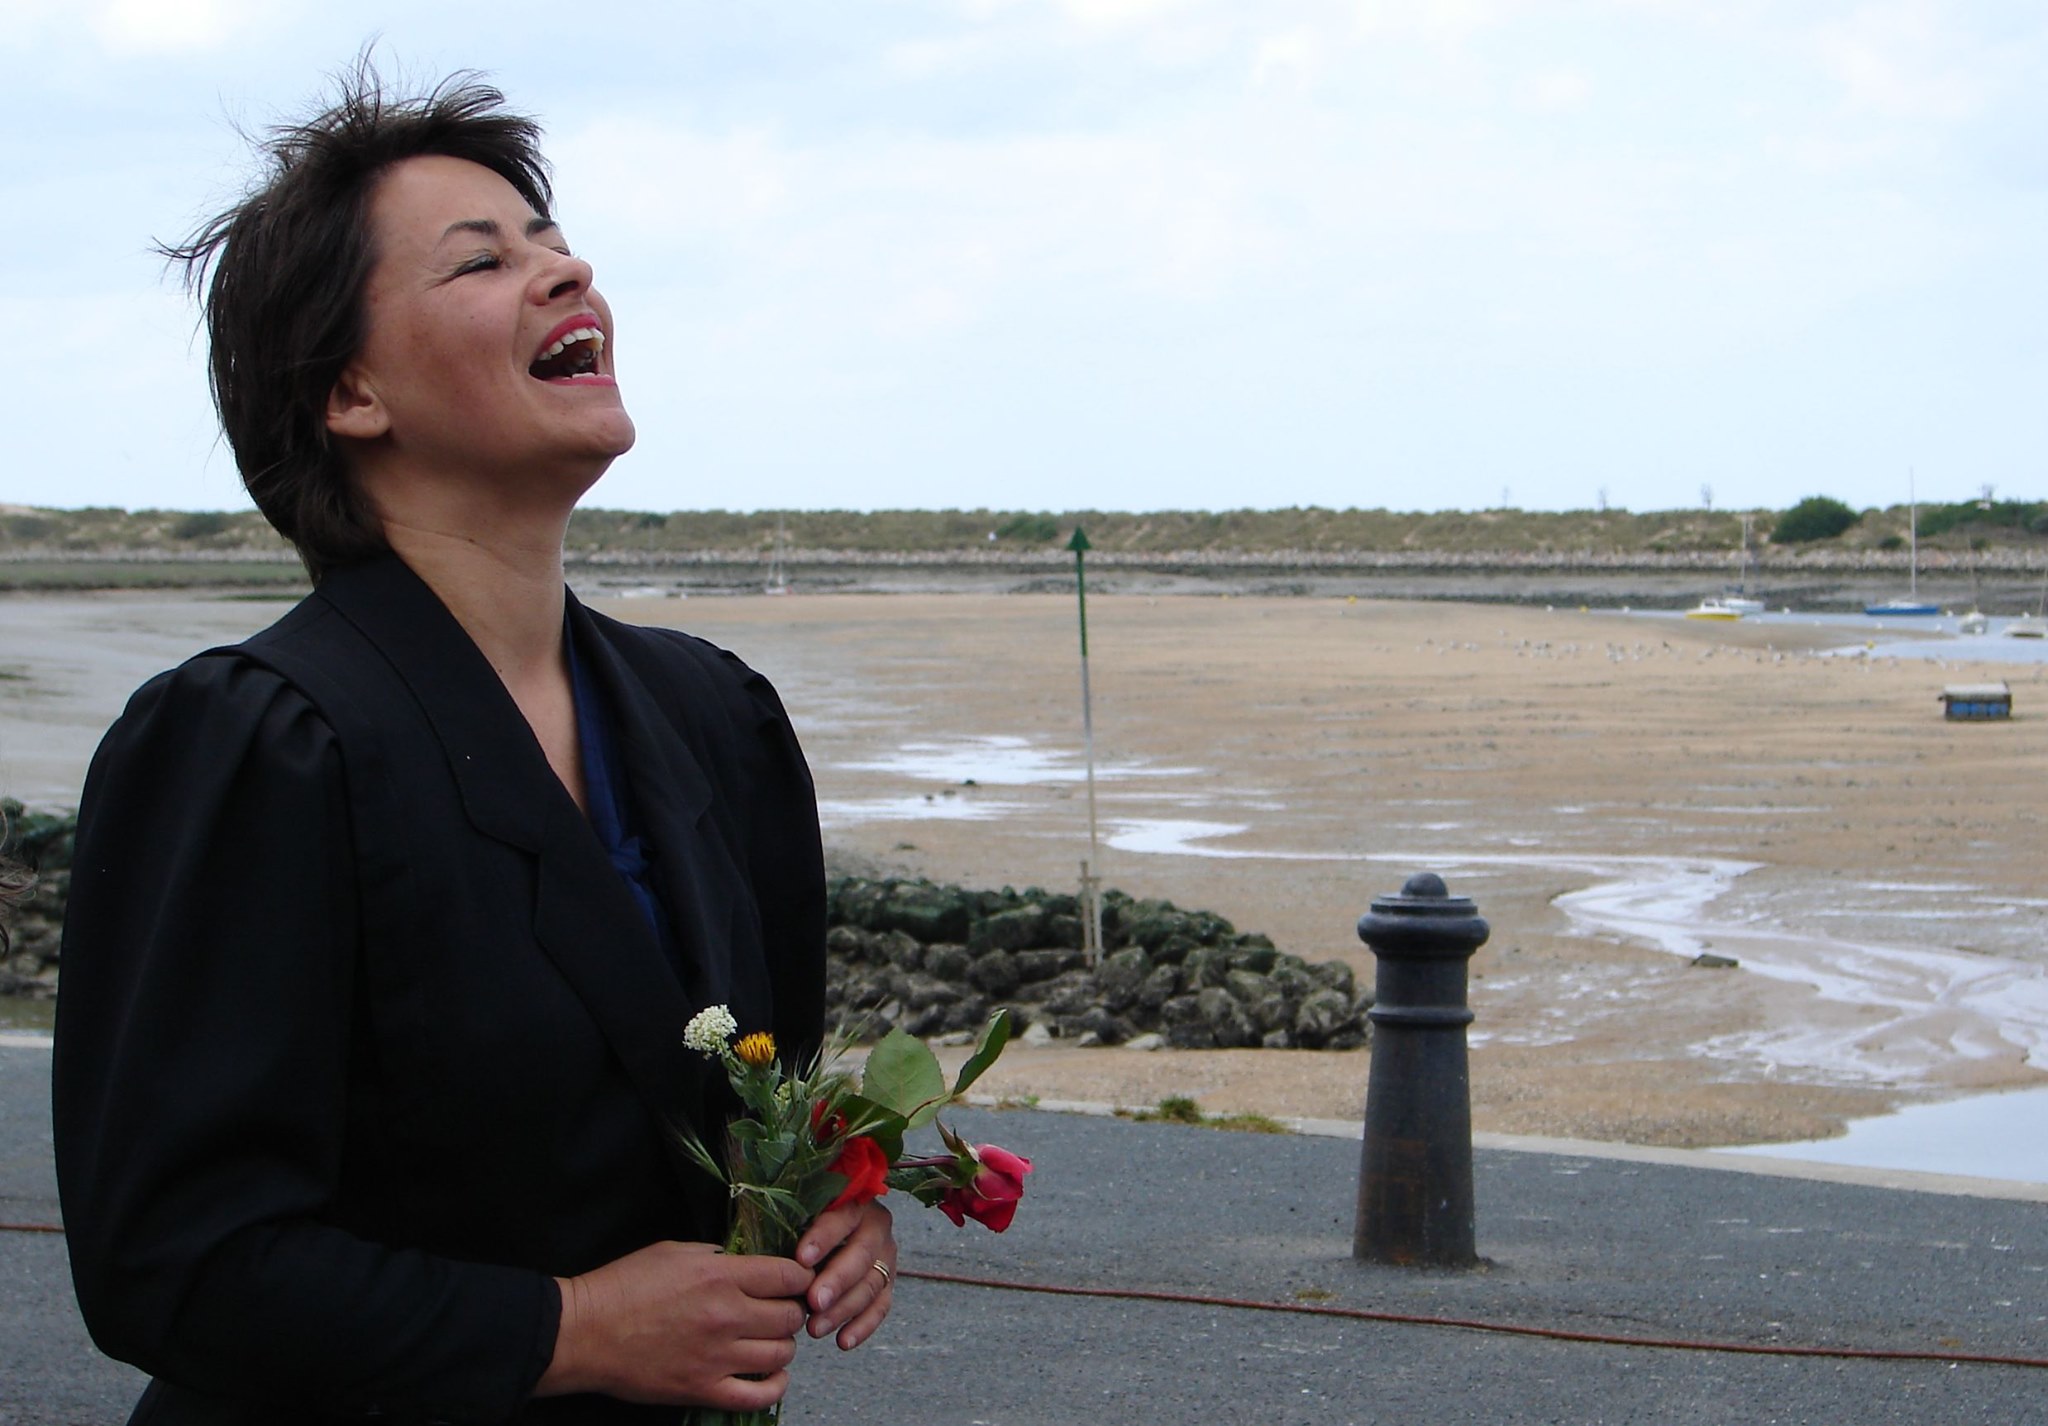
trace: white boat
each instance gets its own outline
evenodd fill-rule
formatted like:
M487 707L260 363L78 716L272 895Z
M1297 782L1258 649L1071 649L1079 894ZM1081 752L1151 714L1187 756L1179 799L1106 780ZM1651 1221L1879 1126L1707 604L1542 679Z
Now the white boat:
M2041 599L2034 613L2016 617L2008 623L2002 632L2006 637L2039 639L2048 638L2048 576L2044 576Z
M1766 607L1764 601L1739 594L1728 594L1712 600L1703 601L1703 604L1712 604L1740 615L1764 613Z
M1961 635L1970 636L1984 635L1989 629L1989 618L1981 610L1981 597L1978 561L1973 561L1971 569L1972 600L1970 610L1958 618L1957 632Z
M1691 619L1732 621L1741 619L1745 611L1735 607L1728 598L1706 598L1695 608L1685 611L1684 617Z

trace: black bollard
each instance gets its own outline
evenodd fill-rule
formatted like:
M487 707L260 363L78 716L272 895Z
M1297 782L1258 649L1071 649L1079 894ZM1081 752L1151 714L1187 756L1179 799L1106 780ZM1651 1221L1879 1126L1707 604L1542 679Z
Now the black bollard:
M1467 1028L1473 1018L1467 999L1468 960L1490 933L1468 898L1450 896L1441 877L1426 871L1410 877L1398 895L1378 898L1358 924L1358 934L1376 955L1376 1003L1369 1013L1373 1034L1353 1256L1359 1260L1401 1265L1468 1267L1476 1265Z

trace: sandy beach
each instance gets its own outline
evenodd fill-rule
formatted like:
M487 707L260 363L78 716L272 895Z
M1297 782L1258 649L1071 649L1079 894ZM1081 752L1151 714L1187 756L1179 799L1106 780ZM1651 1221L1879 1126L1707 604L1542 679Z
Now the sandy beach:
M2044 670L1815 655L1861 638L1837 630L1472 605L1211 596L1091 599L1090 635L1104 873L1111 886L1217 911L1311 959L1343 958L1370 974L1355 919L1415 870L1437 870L1494 930L1473 963L1474 1122L1481 1129L1689 1146L1826 1136L1849 1117L1928 1097L2041 1082L2048 1040L2048 903L2038 883L2042 804L2028 789L2048 760L2048 682ZM1072 887L1087 849L1075 610L1070 596L948 596L617 602L622 617L684 624L739 651L779 681L815 764L829 844L845 856L953 882ZM1005 1058L995 1089L1017 1095L1136 1104L1187 1093L1209 1108L1348 1119L1362 1111L1364 1056L1265 1052L1179 1054L1054 1048ZM1998 725L1944 724L1936 696L1945 682L2010 680L2022 715ZM1735 970L1695 968L1701 951L1738 959Z
M1216 911L1310 959L1342 958L1371 973L1354 921L1415 870L1439 871L1493 926L1473 965L1473 1112L1477 1129L1691 1146L1824 1137L1851 1117L1972 1091L2041 1084L2048 1059L2048 898L2039 887L2040 773L2048 764L2048 668L1853 656L1819 656L1863 633L1754 620L1728 626L1615 612L1319 598L1111 595L1089 601L1102 874L1113 887ZM1088 850L1074 600L1068 595L947 594L597 600L620 618L681 625L735 650L777 681L813 760L830 849L844 863L973 884L1072 888ZM128 689L151 669L272 618L280 606L135 595L0 602L0 772L30 802L60 801ZM1293 1052L1150 1053L1053 1047L1013 1050L986 1085L1006 1095L1144 1105L1180 1093L1211 1109L1355 1119L1364 1103L1366 1055ZM1945 683L2009 681L2018 713L2008 724L1945 724L1936 696ZM1695 966L1701 952L1738 960L1731 970Z

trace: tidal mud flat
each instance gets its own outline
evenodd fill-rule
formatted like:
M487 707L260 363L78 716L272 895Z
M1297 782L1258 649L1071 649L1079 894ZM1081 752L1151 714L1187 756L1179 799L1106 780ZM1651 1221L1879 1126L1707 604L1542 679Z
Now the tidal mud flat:
M1475 1119L1482 1129L1692 1146L1825 1137L1851 1118L1922 1100L2040 1083L2048 1049L2048 906L2034 872L2042 818L2025 773L2048 753L2048 667L1886 659L1877 629L1806 624L1715 625L1574 609L1209 595L1090 597L1101 869L1109 885L1213 909L1311 959L1342 956L1370 974L1353 922L1414 870L1438 870L1494 927L1473 963ZM1071 888L1088 842L1073 598L954 595L620 602L619 613L689 626L738 650L778 679L815 764L830 842L844 853L942 880ZM1053 1048L1005 1061L999 1092L1136 1104L1188 1093L1210 1108L1354 1119L1363 1105L1363 1057L1247 1051L1181 1055ZM1944 724L1936 696L1945 682L2006 679L2019 714L2005 725ZM1695 966L1702 951L1738 961L1732 970Z
M1414 870L1438 870L1494 927L1474 963L1474 1118L1480 1129L1689 1146L1813 1138L1900 1104L2042 1083L2048 1040L2048 908L2037 881L2042 814L2029 782L2048 761L2048 670L1821 653L1849 642L1841 628L1698 624L1576 609L1207 594L1090 597L1101 872L1126 892L1214 910L1312 960L1340 957L1371 973L1352 923ZM830 845L843 860L973 885L1072 887L1088 849L1074 601L1070 595L942 594L600 599L618 617L681 625L735 650L777 681L813 759ZM193 651L261 627L284 604L179 594L0 599L0 780L32 805L72 801L94 743L135 683ZM1364 1100L1365 1056L1298 1051L1140 1052L1054 1047L1008 1055L989 1087L999 1093L1138 1104L1186 1093L1210 1109L1355 1119ZM1945 725L1935 695L1946 681L2010 681L2017 715L2006 724ZM1701 951L1738 961L1732 970L1695 966Z

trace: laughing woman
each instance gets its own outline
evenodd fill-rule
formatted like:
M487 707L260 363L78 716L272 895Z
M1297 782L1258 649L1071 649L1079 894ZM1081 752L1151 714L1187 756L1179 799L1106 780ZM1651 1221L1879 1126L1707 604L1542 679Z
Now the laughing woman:
M54 1069L58 1167L79 1303L97 1342L154 1376L136 1416L157 1423L363 1418L475 1422L678 1419L682 1405L759 1409L781 1398L800 1331L857 1346L886 1316L895 1250L886 1211L874 1204L827 1213L789 1259L722 1256L725 1191L676 1151L675 1125L715 1134L728 1107L721 1078L680 1041L694 1010L720 1002L788 1047L816 1046L822 1022L823 883L814 797L792 730L770 686L733 657L685 635L625 626L583 608L565 592L560 548L572 506L635 439L615 375L613 315L554 220L535 125L461 77L420 98L387 98L363 65L330 111L273 134L259 188L173 253L203 295L215 402L252 498L305 559L315 591L269 630L156 678L137 693L96 756L81 807Z

